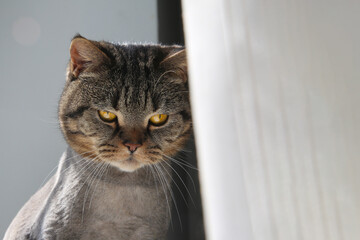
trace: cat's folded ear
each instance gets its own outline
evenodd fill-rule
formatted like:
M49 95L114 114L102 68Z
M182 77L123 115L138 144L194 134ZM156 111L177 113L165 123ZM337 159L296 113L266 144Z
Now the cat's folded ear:
M186 51L185 49L181 49L179 50L175 50L171 51L168 55L160 64L161 67L167 71L171 71L173 72L185 82L187 81L188 77L187 64Z
M111 62L110 61L109 57L96 46L93 42L78 35L72 41L70 47L70 54L71 58L70 63L70 72L76 77L78 77L80 73L85 72L90 72L97 71L99 67L101 67Z

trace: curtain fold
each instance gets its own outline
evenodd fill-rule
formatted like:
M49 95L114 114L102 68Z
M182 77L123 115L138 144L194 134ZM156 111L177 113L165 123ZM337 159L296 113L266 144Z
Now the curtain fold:
M189 67L192 107L205 218L207 239L302 240L335 240L339 239L354 240L360 239L360 130L359 126L360 80L360 31L358 25L360 21L360 2L349 0L340 1L280 0L269 1L253 0L183 0L183 15Z

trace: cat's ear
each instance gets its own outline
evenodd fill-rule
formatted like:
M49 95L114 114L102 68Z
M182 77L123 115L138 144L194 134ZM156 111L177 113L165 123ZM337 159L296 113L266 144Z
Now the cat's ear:
M186 50L184 49L180 49L182 50L176 50L169 53L167 57L160 63L160 66L164 69L168 71L172 71L178 76L185 82L186 82L188 78L187 63Z
M109 57L103 52L91 41L84 38L80 36L76 36L72 41L70 47L70 54L71 58L70 63L70 71L76 78L80 73L85 72L91 72L95 71L100 67L109 63L110 63Z

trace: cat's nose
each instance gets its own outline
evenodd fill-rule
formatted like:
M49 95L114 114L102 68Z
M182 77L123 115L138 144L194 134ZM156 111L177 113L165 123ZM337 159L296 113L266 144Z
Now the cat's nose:
M135 152L136 151L138 147L142 146L142 144L127 143L124 143L124 145L128 148L131 153Z

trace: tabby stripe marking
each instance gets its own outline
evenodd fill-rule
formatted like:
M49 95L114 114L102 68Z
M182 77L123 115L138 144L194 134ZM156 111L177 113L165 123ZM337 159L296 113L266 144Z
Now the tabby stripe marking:
M99 153L106 152L117 152L117 150L103 149L104 150L99 150Z
M162 155L158 152L152 151L148 151L148 153L156 155Z
M88 110L90 108L87 106L82 106L80 107L76 110L72 112L66 113L65 116L69 118L76 118L82 115L84 111Z
M117 146L110 144L101 144L97 147L108 146L112 147L117 148Z
M185 111L181 111L180 114L182 117L184 121L187 121L191 120L191 117L189 113Z
M149 146L148 149L157 149L161 150L160 146L156 145L152 146Z
M75 131L67 130L68 133L75 135L80 135L87 136L87 135L80 131Z

